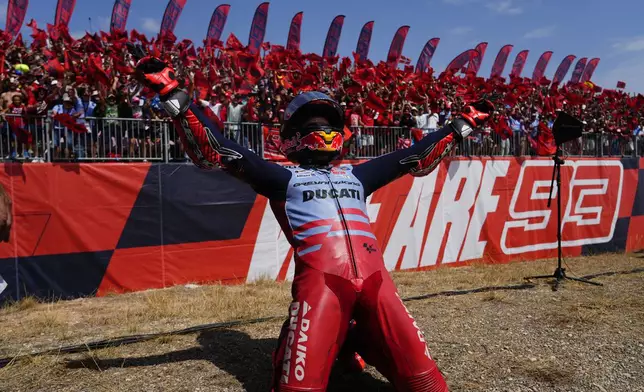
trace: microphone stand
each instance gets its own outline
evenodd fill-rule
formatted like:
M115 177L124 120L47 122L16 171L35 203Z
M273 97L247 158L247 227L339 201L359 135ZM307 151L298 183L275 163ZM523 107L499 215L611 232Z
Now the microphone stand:
M555 181L556 179L557 193L557 237L558 263L554 274L548 275L533 276L524 278L525 280L538 279L545 279L554 278L553 287L553 291L557 291L560 283L566 279L594 285L599 286L603 286L603 284L585 279L567 276L565 270L562 266L562 230L561 207L561 166L566 163L561 157L561 151L558 145L557 147L557 151L553 158L554 164L550 190L547 207L551 208L552 197Z

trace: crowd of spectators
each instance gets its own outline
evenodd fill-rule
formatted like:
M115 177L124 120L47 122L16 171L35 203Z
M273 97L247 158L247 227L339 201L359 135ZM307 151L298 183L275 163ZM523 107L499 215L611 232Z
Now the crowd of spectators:
M171 34L151 40L134 30L129 33L96 33L75 40L64 27L48 27L46 32L31 21L32 34L29 44L0 32L0 107L4 124L0 139L3 153L14 157L39 158L51 152L53 159L78 157L137 158L155 157L162 153L162 136L165 116L158 97L141 87L134 78L134 64L143 51L172 63L180 79L199 104L226 123L227 135L255 149L261 133L254 138L244 133L242 123L279 124L287 104L298 93L311 90L323 91L341 103L346 112L346 123L355 133L350 152L357 156L376 155L409 145L420 137L441 127L460 111L467 102L486 96L495 102L497 110L483 133L469 141L468 153L505 155L541 153L550 149L552 143L551 126L558 110L563 110L580 118L586 123L586 132L602 136L586 138L574 149L609 154L633 153L644 123L644 96L628 94L620 90L602 89L592 83L554 85L546 78L536 81L525 78L504 78L486 79L454 70L436 74L431 68L419 74L410 66L362 61L354 54L353 58L323 58L315 54L304 54L265 42L258 54L244 46L232 33L226 42L205 42L197 48L190 40L179 41ZM46 123L41 116L52 118L53 136L49 146L42 134ZM168 141L174 157L183 157L180 144L173 133ZM67 114L83 127L72 127L55 115Z

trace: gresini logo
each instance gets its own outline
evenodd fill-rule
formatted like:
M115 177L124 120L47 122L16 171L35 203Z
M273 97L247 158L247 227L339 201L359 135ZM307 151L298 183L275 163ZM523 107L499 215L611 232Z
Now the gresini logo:
M619 212L623 181L623 167L620 161L606 160L599 161L583 160L581 161L567 161L562 168L562 246L569 247L609 242L612 238ZM557 248L556 233L556 198L558 189L554 189L552 208L547 207L552 167L552 161L526 160L522 166L510 203L508 215L501 237L501 248L505 254L515 254Z

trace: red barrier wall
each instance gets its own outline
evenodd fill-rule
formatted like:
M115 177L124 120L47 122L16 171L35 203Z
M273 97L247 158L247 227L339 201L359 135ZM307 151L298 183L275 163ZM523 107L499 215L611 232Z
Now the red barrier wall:
M292 253L265 199L256 195L249 187L221 172L203 172L189 165L109 164L4 164L0 181L13 197L15 222L11 242L0 247L0 299L17 298L27 295L64 298L163 287L176 284L214 282L239 283L259 278L288 279L293 273ZM475 261L498 262L556 257L556 209L546 207L553 162L545 159L485 158L445 160L433 174L423 178L404 177L373 194L368 201L371 222L390 270L434 268L439 265L457 266ZM563 244L565 257L608 251L630 251L644 247L644 169L644 159L570 159L562 169Z

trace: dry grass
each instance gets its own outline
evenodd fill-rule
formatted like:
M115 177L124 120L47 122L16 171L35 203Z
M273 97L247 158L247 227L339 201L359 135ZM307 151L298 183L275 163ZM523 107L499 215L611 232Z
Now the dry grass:
M195 288L178 287L123 295L65 301L49 304L41 303L29 298L0 309L0 322L4 326L0 333L0 356L20 351L36 351L40 348L49 347L56 341L63 340L67 344L125 335L175 330L196 324L263 317L282 314L289 302L290 286L286 284L260 282L255 284L243 286L206 286Z
M525 291L491 292L410 302L408 306L429 338L431 348L453 391L564 391L621 390L644 391L644 273L597 278L607 286L598 288L567 281L559 292L552 292L545 282L539 280L537 289ZM33 357L13 363L0 370L0 391L190 391L265 390L270 372L270 357L281 322L269 322L260 324L184 336L168 335L149 342L70 355ZM12 356L54 347L125 335L175 330L198 324L281 315L285 314L290 298L290 284L262 281L251 285L227 286L181 287L100 298L92 298L46 304L28 298L0 309L0 356ZM432 271L393 274L403 297L441 291L523 282L523 276L553 273L554 261L494 265L477 264L460 268L442 268ZM605 255L567 260L569 274L579 275L644 267L644 258L637 255ZM331 390L389 390L388 384L373 370L358 377L335 375Z

